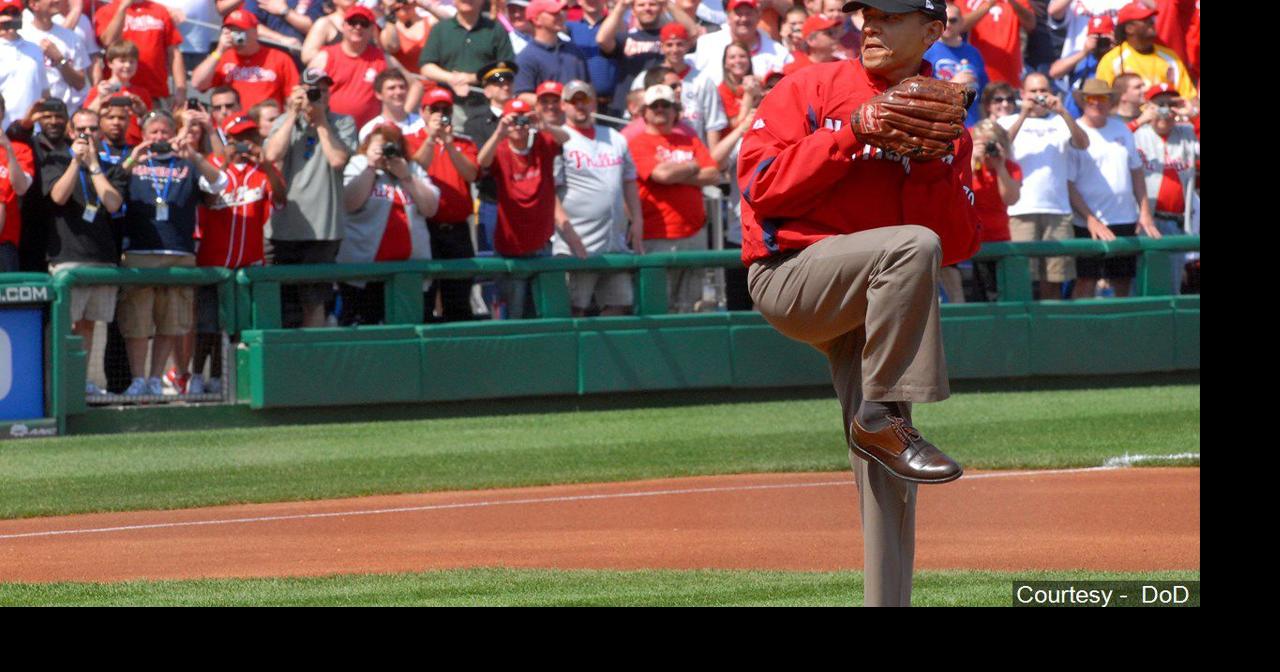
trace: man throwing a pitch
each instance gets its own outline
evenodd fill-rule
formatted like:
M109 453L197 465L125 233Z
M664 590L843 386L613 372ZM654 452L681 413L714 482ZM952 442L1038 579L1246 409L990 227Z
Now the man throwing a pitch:
M938 269L970 257L979 247L978 222L969 188L972 144L962 125L972 96L963 86L933 79L923 54L945 29L945 0L857 0L845 3L844 12L862 11L865 20L860 60L820 64L786 76L764 100L742 145L738 177L742 193L743 259L749 267L749 290L761 314L784 335L813 345L828 355L859 493L865 542L865 605L904 606L910 604L917 484L947 483L961 476L962 468L922 436L911 423L911 403L941 401L949 396L936 289Z

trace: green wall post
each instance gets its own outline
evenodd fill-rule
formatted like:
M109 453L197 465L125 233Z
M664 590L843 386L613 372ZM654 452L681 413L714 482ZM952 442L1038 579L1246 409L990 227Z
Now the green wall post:
M274 281L256 281L251 284L252 306L252 327L257 330L282 328L281 283Z
M668 310L667 269L663 267L644 267L639 269L636 275L635 312L639 315L660 315L667 314Z
M385 324L421 324L424 318L424 297L422 289L423 277L422 273L396 273L384 285Z
M997 288L1000 302L1021 302L1033 300L1032 285L1029 262L1027 257L1014 255L1003 257L997 260Z

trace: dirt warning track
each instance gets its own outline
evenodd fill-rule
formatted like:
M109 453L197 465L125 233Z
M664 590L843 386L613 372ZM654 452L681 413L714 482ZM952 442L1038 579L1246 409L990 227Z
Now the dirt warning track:
M545 487L382 496L334 500L69 516L0 521L0 582L105 581L403 572L462 567L738 569L833 570L861 568L861 545L853 483L847 473L739 475ZM1200 468L1105 469L970 473L954 484L921 487L917 523L917 569L1081 569L1137 571L1200 568Z

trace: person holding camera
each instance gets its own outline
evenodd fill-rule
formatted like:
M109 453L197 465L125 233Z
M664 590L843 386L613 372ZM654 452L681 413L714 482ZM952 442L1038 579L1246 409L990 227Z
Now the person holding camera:
M152 99L166 99L172 94L176 101L185 100L187 71L180 50L183 39L168 10L163 6L150 0L117 0L100 8L94 13L93 22L100 44L112 45L122 38L137 45L139 52L136 80L136 85L147 92ZM171 75L174 83L174 91L170 92L169 81Z
M125 268L159 268L192 267L196 265L194 236L200 192L218 194L226 187L227 177L194 149L187 135L176 135L177 125L171 115L155 110L142 123L144 140L120 166L129 173L123 263ZM169 286L129 286L124 289L120 305L120 326L134 378L125 395L163 395L162 374L171 354L176 352L180 338L192 331L194 319L194 291L192 287ZM147 368L149 340L153 335L154 341L148 377L140 376ZM176 360L179 375L184 372L190 363Z
M1104 14L1090 18L1085 42L1083 48L1069 56L1059 59L1053 63L1048 72L1050 77L1054 79L1068 78L1068 90L1078 90L1087 79L1093 78L1102 56L1112 49L1115 29L1114 23L1110 16ZM1067 108L1072 117L1079 118L1083 113L1075 101L1075 96L1071 96L1066 102Z
M288 187L287 206L273 214L266 256L269 263L280 264L333 263L343 236L342 175L356 143L356 123L350 116L337 114L329 109L329 90L332 80L323 71L308 69L302 75L303 85L294 88L287 102L285 112L277 119L266 144L266 160L279 163ZM298 321L306 328L325 325L325 304L331 293L329 284L308 284L291 288L286 301L291 324ZM301 314L299 321L292 314L300 305Z
M82 109L71 117L71 129L74 134L68 150L65 124L59 137L52 124L42 125L44 132L36 137L36 153L42 179L42 195L48 199L48 235L46 247L50 275L66 269L89 267L113 268L117 266L120 255L111 215L120 211L129 181L128 174L117 165L103 165L97 150L101 138L98 113ZM74 286L71 291L71 316L73 332L81 337L86 352L92 352L96 322L112 322L115 318L118 288L110 285ZM91 396L105 393L95 383L86 381L86 394Z
M436 214L428 219L432 257L436 259L461 259L475 256L468 220L474 209L470 186L479 177L478 150L473 140L455 133L453 123L454 97L448 88L440 87L428 92L425 99L427 140L413 156L440 190L440 203ZM474 316L470 300L473 278L439 280L434 283L427 298L426 310L432 312L438 293L444 320L470 320Z
M1066 183L1073 177L1070 152L1072 148L1081 150L1089 148L1089 137L1069 114L1045 74L1033 72L1024 77L1020 113L996 120L1008 132L1012 149L1012 157L1023 169L1025 177L1019 200L1008 209L1011 236L1013 241L1065 240L1074 238L1071 204ZM1032 280L1040 282L1040 299L1062 299L1062 285L1076 278L1075 258L1065 256L1030 259Z
M554 161L569 136L562 128L547 125L528 102L514 97L506 103L496 129L480 151L478 157L479 166L493 175L497 188L497 225L494 238L494 248L498 255L510 258L531 258L548 256L555 223L555 206ZM530 289L532 279L506 277L499 286L511 320L534 314Z
M106 108L112 106L126 109L131 113L127 123L126 138L131 145L141 142L142 132L139 120L149 112L153 104L153 99L147 91L133 83L133 78L138 69L139 51L135 44L127 40L120 40L109 47L106 52L106 59L111 71L111 77L105 78L89 90L85 100L85 108L97 112L101 117L107 114Z
M981 121L971 129L974 148L972 166L973 178L971 184L976 209L981 223L981 243L1011 241L1008 207L1020 200L1022 171L1018 163L1011 159L1012 149L1007 131L993 119L989 118ZM974 270L980 293L986 301L998 301L998 286L996 280L996 261L979 261L974 263Z
M259 22L254 14L242 8L230 12L224 20L217 46L192 72L191 85L201 91L220 86L231 86L239 95L242 108L248 108L265 99L274 99L282 104L299 80L299 73L290 56L283 51L262 45L258 34Z
M337 259L337 263L361 263L431 258L430 238L425 219L437 213L440 192L422 168L406 156L404 136L395 124L385 124L374 129L360 144L344 171L343 203L346 219L346 230ZM383 283L344 282L340 286L343 308L342 324L377 324L383 321Z
M47 97L50 89L45 67L45 55L39 46L25 39L18 33L22 25L23 3L19 0L0 0L0 74L0 94L5 99L6 111L0 130L7 129L12 122L25 116L36 102Z
M374 94L381 105L381 113L362 126L358 134L359 140L363 141L375 128L388 123L396 125L401 131L405 138L407 154L413 156L427 140L426 123L421 115L407 108L409 85L406 75L398 69L388 69L378 73L373 82Z

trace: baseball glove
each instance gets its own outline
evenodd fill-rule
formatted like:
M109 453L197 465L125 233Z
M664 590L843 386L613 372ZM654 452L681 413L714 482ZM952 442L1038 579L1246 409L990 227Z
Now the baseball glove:
M915 76L907 79L865 102L852 115L852 127L856 137L861 142L914 159L931 160L952 153L952 142L963 133L967 107L973 101L974 91L967 86L921 76Z

